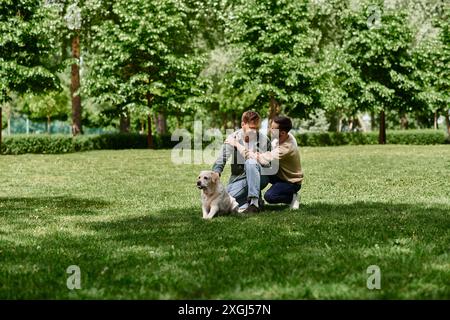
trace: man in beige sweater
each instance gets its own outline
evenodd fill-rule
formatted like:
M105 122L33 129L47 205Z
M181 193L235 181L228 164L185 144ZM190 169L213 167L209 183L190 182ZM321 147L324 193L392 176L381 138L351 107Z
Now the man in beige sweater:
M264 196L265 200L269 203L283 203L290 204L292 209L297 209L299 205L298 195L303 179L303 174L300 161L300 156L297 144L293 135L288 132L292 129L292 122L290 118L282 116L274 117L271 127L272 138L278 130L278 139L273 139L272 144L272 150L264 153L254 153L245 148L242 144L235 140L228 139L224 142L235 146L245 159L254 158L262 165L266 165L274 160L279 160L279 168L277 174L269 177L272 185L267 191Z

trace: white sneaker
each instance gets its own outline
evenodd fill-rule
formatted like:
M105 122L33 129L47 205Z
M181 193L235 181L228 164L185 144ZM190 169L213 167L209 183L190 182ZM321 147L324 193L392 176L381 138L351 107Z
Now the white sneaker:
M249 204L247 203L243 204L240 208L239 206L238 213L242 213L248 208Z
M290 206L290 209L296 210L299 209L300 202L299 199L299 195L298 193L294 193L292 199Z

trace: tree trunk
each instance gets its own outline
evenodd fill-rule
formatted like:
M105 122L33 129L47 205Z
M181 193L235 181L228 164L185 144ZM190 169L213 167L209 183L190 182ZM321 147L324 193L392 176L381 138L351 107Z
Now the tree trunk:
M236 113L233 113L233 121L232 119L233 123L233 129L236 130L234 129L238 128L237 121L237 117Z
M227 129L227 113L222 113L222 127L224 131Z
M149 149L153 149L154 146L153 145L152 127L151 123L152 121L151 116L149 113L147 120L148 124L147 125L148 132L147 133L147 145Z
M373 111L372 110L370 114L371 120L371 131L373 131L377 128L376 127L375 112Z
M270 96L269 109L269 129L271 126L272 122L274 118L280 114L281 110L281 106L277 100L275 99L273 95Z
M147 138L147 144L149 149L153 149L154 148L153 141L152 129L151 120L151 115L149 112L147 119L148 124L147 129L148 129ZM147 101L149 109L151 109L153 97L153 95L149 93L147 95Z
M400 121L401 129L404 130L408 129L408 125L409 125L408 119L406 115L406 114L402 113L404 114L401 114Z
M72 40L72 57L78 61L71 65L71 89L72 111L72 132L73 136L75 136L82 133L81 116L81 98L79 94L80 84L80 69L79 65L80 53L80 39L77 33Z
M163 135L167 133L167 121L165 116L162 112L158 112L157 121L157 131L159 135Z
M338 119L337 132L341 132L342 130L342 118L340 115Z
M447 130L448 135L450 136L450 117L449 115L450 109L446 111L445 114L445 118Z
M380 113L379 133L379 144L386 144L386 125L385 116L385 112L383 109Z
M2 132L3 128L2 123L2 107L0 107L0 153L1 155L2 145Z
M49 116L47 116L47 133L50 134L51 134L51 117Z
M128 112L125 114L121 113L120 116L120 132L123 133L129 133L130 131L130 117Z
M434 129L437 130L439 129L438 124L438 112L437 109L434 113Z

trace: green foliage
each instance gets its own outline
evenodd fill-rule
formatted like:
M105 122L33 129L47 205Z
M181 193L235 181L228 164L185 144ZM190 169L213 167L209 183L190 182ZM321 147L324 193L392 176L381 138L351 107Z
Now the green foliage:
M70 112L69 97L69 93L65 91L59 92L53 91L46 94L36 95L38 94L28 94L23 96L18 102L17 110L24 114L28 115L31 120L42 120L46 121L50 119L57 119L66 120Z
M155 111L163 110L167 113L185 112L183 103L189 98L198 94L196 79L200 70L201 60L193 47L194 34L189 32L189 9L184 2L174 1L150 1L138 0L128 1L123 0L115 2L108 10L107 18L101 23L92 27L93 33L92 53L89 57L89 73L84 84L85 92L96 99L97 103L109 103L116 109L116 115L123 113L127 110L137 113L148 113L151 106Z
M259 108L267 107L269 100L273 98L285 106L286 111L291 111L299 115L306 115L313 105L317 98L313 87L316 75L316 65L312 58L315 51L315 43L320 34L310 27L308 1L300 0L290 1L276 0L248 1L237 7L234 18L229 21L229 41L241 51L237 68L233 70L232 83L235 88L240 88L242 92L247 88L251 88L256 97L254 104Z
M51 18L51 11L42 5L42 0L11 0L0 2L0 103L9 100L11 92L23 93L28 92L39 92L53 90L59 87L59 82L55 74L57 67L49 58L57 49L56 32L52 27Z
M147 148L147 136L134 133L115 133L113 134L89 135L73 137L64 135L18 135L5 137L2 146L2 154L24 154L28 153L43 154L55 154L108 149L112 150L127 149L143 149ZM155 148L164 149L173 148L178 142L171 141L171 135L156 135L154 138Z
M328 131L330 125L327 120L325 114L325 110L321 109L319 109L315 114L311 114L308 119L302 120L300 122L298 126L300 129L300 131L305 130L313 132L324 132ZM297 127L294 121L294 128L296 128Z
M2 154L23 154L27 153L46 154L54 154L96 150L142 149L147 149L147 136L135 133L115 133L113 134L89 135L73 137L62 135L18 135L5 137L2 146ZM354 132L309 132L305 133L294 134L300 147L307 146L315 147L321 146L359 145L378 144L377 133L373 132L366 133ZM398 144L429 145L450 143L443 131L427 130L403 130L401 131L388 131L387 140L388 144ZM171 149L180 141L171 141L171 135L154 135L155 149ZM211 141L202 141L203 148L209 145ZM193 141L191 141L191 147L194 148Z
M411 58L410 46L412 41L412 32L406 23L407 15L398 11L391 11L385 10L382 15L379 24L372 27L368 26L367 17L359 12L350 12L344 19L349 27L346 30L344 46L345 51L348 55L350 63L358 72L363 84L361 95L352 98L359 104L361 109L372 110L393 109L402 110L421 107L413 98L419 89L409 76L414 68L409 62ZM368 12L370 7L364 7L364 11Z
M450 21L450 5L437 20L438 32L437 36L422 42L414 53L414 62L417 67L413 74L415 81L421 85L421 91L417 97L429 107L429 112L433 112L437 110L442 112L448 110L450 106Z
M378 144L378 133L374 132L363 133L359 132L331 132L311 133L309 132L296 135L296 138L299 146L329 146ZM450 142L447 137L444 131L428 130L403 130L399 131L387 131L387 144L394 144L429 145L440 144L445 144Z
M73 141L70 136L46 135L31 135L29 136L22 136L4 137L2 145L2 154L23 154L27 153L48 154L53 154L73 152Z
M245 109L257 109L264 117L269 104L281 104L283 112L302 119L325 111L327 119L355 118L360 112L386 110L408 117L428 126L435 110L440 114L448 110L450 102L450 64L449 5L439 0L334 0L326 1L288 0L214 1L179 0L133 1L77 0L81 13L81 27L77 30L68 29L66 18L71 1L52 1L45 6L41 0L11 0L0 3L0 104L17 94L29 100L32 91L41 98L33 97L33 111L28 107L12 110L30 114L32 118L60 117L64 103L55 103L59 93L48 93L61 87L55 71L69 73L68 67L74 63L81 63L70 58L70 42L75 34L80 35L82 63L81 90L83 109L83 124L93 126L112 126L124 114L130 115L135 128L141 127L150 111L164 114L170 123L177 121L177 126L188 127L191 117L201 117L216 127L230 127ZM380 11L380 24L369 25L374 6ZM69 87L69 79L61 79L67 93Z

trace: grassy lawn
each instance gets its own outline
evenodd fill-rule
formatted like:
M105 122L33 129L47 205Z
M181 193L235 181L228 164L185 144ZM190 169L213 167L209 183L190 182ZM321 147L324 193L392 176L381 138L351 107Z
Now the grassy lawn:
M306 177L302 192L302 204L300 210L293 212L282 206L270 206L262 213L250 216L229 216L207 221L201 220L200 193L194 186L198 172L210 166L206 165L175 165L170 162L170 150L156 151L142 150L104 151L59 155L0 156L0 298L87 299L222 299L397 299L450 299L450 146L383 146L352 146L302 149L302 162ZM75 264L81 268L81 290L68 290L66 268ZM366 271L371 264L381 268L381 290L368 290L366 286L368 275Z

